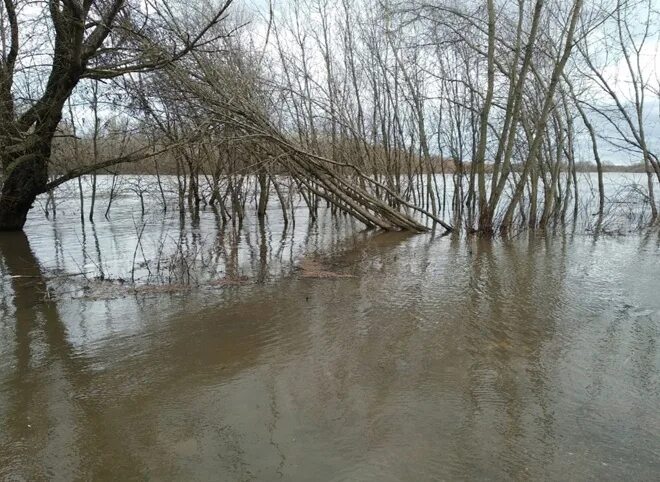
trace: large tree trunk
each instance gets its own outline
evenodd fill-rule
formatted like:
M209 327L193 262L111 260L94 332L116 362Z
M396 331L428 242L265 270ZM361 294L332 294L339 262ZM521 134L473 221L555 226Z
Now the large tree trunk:
M20 129L18 122L12 123L5 121L5 128L0 131L0 160L4 176L0 193L0 231L10 231L21 230L26 222L27 214L38 195L45 192L48 182L48 167L54 134L61 119L61 113L64 102L72 90L72 85L61 95L48 104L48 109L44 109L42 118L35 122L32 133L26 134L24 129Z
M6 176L3 181L2 189L0 193L0 231L13 231L22 229L26 221L27 215L38 194L44 192L48 179L47 164L48 154L41 149L35 149L36 152L26 152L21 156L24 160L3 159L2 163L5 168ZM10 167L13 163L15 167Z

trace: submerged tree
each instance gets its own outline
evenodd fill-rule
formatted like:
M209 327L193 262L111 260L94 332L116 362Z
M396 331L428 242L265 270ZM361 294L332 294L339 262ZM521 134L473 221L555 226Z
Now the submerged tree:
M111 79L137 72L148 72L165 67L203 46L208 40L209 29L222 20L231 0L219 5L204 24L189 29L173 2L151 0L144 2L125 0L56 0L37 2L4 0L1 31L3 51L0 61L0 158L3 174L2 190L0 194L0 230L20 230L36 196L68 180L103 167L132 160L133 156L125 156L64 173L49 181L49 162L53 140L61 120L63 108L79 83L85 79Z

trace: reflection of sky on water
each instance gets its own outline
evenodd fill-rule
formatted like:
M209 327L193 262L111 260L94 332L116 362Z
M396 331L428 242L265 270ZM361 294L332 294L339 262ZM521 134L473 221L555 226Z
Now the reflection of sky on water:
M137 477L205 479L222 474L228 479L319 479L319 471L347 480L503 479L652 479L658 468L657 428L660 305L654 289L660 268L658 233L621 237L560 234L553 236L525 234L507 242L391 233L348 241L322 258L334 269L355 275L350 279L302 279L292 275L272 282L175 295L161 294L94 301L79 299L35 303L28 284L20 292L18 320L5 316L0 324L4 341L0 353L0 477L9 474L35 478L47 473L69 478Z

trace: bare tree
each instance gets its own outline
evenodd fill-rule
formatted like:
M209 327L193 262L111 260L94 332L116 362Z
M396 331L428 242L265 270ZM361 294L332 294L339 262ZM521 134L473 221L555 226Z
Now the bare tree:
M63 176L49 183L48 168L53 139L62 117L62 110L81 79L111 79L133 72L147 72L164 67L192 52L205 43L209 29L220 21L229 6L229 2L222 4L204 25L194 31L186 31L167 2L150 1L145 3L120 0L107 1L83 0L52 0L38 3L40 10L36 18L42 18L48 33L52 38L52 48L40 53L38 45L20 45L20 38L30 26L29 13L23 12L21 1L4 0L3 4L6 22L4 43L9 47L4 51L0 64L0 157L4 176L0 198L0 230L17 230L22 228L35 197L66 180L128 159L109 160ZM17 91L18 77L30 75L23 67L30 57L38 53L47 58L46 67L34 67L33 75L46 75L45 85L39 93L24 99Z

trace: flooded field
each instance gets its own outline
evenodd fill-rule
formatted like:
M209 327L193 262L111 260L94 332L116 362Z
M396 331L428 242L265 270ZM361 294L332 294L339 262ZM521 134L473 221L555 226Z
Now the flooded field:
M178 214L138 216L135 201L116 202L111 220L82 225L73 206L62 208L53 222L34 212L24 234L0 235L1 284L0 313L0 479L15 480L465 480L656 480L660 469L660 319L660 236L656 230L623 236L593 235L584 230L522 234L512 239L491 241L457 236L386 234L360 231L359 224L321 212L316 226L300 221L286 230L274 207L264 224L251 219L242 227L219 227L213 212L203 212L198 220L181 223Z

